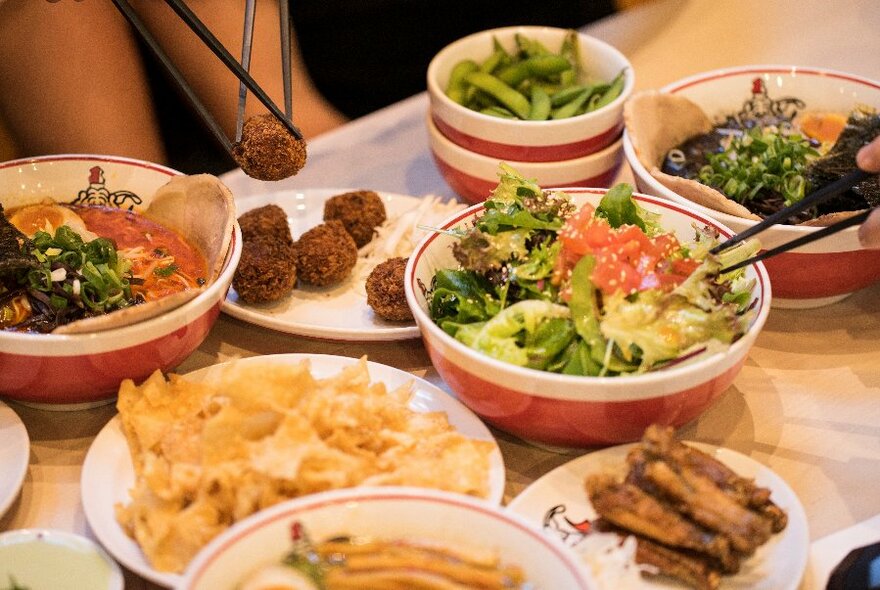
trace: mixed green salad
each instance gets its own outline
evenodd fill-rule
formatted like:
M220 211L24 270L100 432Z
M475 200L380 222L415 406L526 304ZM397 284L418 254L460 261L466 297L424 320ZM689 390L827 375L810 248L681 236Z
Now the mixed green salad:
M597 207L587 203L578 208L564 192L545 191L502 163L500 182L471 226L452 230L457 238L452 252L461 267L437 270L427 294L430 316L443 330L466 345L499 360L526 367L572 375L610 376L646 372L731 344L747 330L752 317L754 280L746 278L744 269L723 274L718 271L755 254L759 248L757 241L746 241L715 256L709 252L719 237L709 228L694 226L694 242L682 245L674 234L662 230L660 217L643 209L632 197L632 187L622 183L609 190Z

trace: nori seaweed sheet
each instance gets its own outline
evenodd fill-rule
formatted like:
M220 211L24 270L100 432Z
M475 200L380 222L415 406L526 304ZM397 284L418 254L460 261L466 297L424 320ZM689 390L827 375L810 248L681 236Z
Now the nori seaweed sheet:
M847 122L836 143L827 154L811 162L806 171L806 176L815 190L840 178L856 169L856 154L860 148L867 144L880 134L880 114L857 109L850 114ZM819 214L831 212L859 210L880 205L880 177L873 175L838 197L828 201L819 207Z
M2 205L0 205L0 275L5 275L18 270L38 267L39 263L31 252L32 242L14 226L9 222L4 213Z

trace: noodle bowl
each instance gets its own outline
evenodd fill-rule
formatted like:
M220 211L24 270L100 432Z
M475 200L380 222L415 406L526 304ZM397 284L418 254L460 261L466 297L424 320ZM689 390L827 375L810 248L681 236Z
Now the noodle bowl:
M178 590L243 590L242 582L260 568L281 564L291 548L291 529L297 522L314 539L338 541L348 552L346 559L351 564L362 549L368 554L380 549L368 559L386 559L388 546L419 546L425 550L441 548L448 556L438 558L437 572L464 556L479 563L487 560L505 567L518 568L534 589L590 590L596 587L577 556L557 539L548 536L519 517L477 499L443 491L402 487L362 487L319 493L281 503L259 512L238 523L216 538L200 552L188 567ZM350 544L350 539L380 543L375 546ZM331 555L338 546L322 542L321 546ZM423 586L405 581L395 587L418 588ZM353 587L382 588L382 581ZM422 560L418 569L424 573Z
M169 371L181 363L203 341L217 317L240 255L240 239L231 196L215 177L183 177L176 171L146 162L110 156L64 155L12 161L0 165L0 204L6 212L41 203L54 202L69 205L110 207L141 214L181 236L205 258L206 283L195 289L68 324L63 331L39 334L0 330L0 397L61 408L72 408L112 400L122 379L143 380L156 370ZM218 199L229 206L206 206L211 199ZM13 313L27 313L26 309L14 306Z

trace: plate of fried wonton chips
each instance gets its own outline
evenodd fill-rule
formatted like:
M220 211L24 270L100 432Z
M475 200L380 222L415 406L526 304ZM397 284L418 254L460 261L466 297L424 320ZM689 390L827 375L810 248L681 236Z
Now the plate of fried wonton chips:
M366 360L325 355L286 354L236 360L181 376L156 373L140 386L128 381L119 386L118 413L97 436L85 459L81 482L84 510L90 526L102 544L118 561L145 578L171 588L198 550L234 523L262 509L285 500L326 490L364 486L405 485L434 488L480 497L497 504L502 500L505 478L503 462L495 440L483 423L457 400L431 384L408 373Z

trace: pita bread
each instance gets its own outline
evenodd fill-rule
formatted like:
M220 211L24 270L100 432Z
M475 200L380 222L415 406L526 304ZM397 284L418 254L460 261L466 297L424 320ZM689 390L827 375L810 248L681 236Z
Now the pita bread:
M713 188L703 184L697 181L664 173L656 166L649 171L653 177L675 193L687 199L705 207L739 217L756 220L762 219L747 209L747 208Z
M82 334L114 329L150 319L172 310L195 298L220 277L231 243L234 224L236 218L234 198L228 188L216 177L208 174L190 176L177 176L158 189L143 215L182 235L204 255L208 267L205 286L172 294L155 301L151 301L98 316L82 319L56 328L52 334Z
M695 136L707 133L713 129L713 123L700 107L688 99L681 96L653 91L644 91L634 95L624 106L624 117L625 125L637 157L647 170L659 167L668 151Z
M797 225L820 227L833 225L838 222L852 217L864 211L864 209L860 210L829 213L801 223Z
M231 241L235 216L235 203L231 192L217 177L207 174L186 176L175 176L158 190L143 215L186 237L190 243L202 252L206 259L208 272L208 285L217 279L222 269Z

